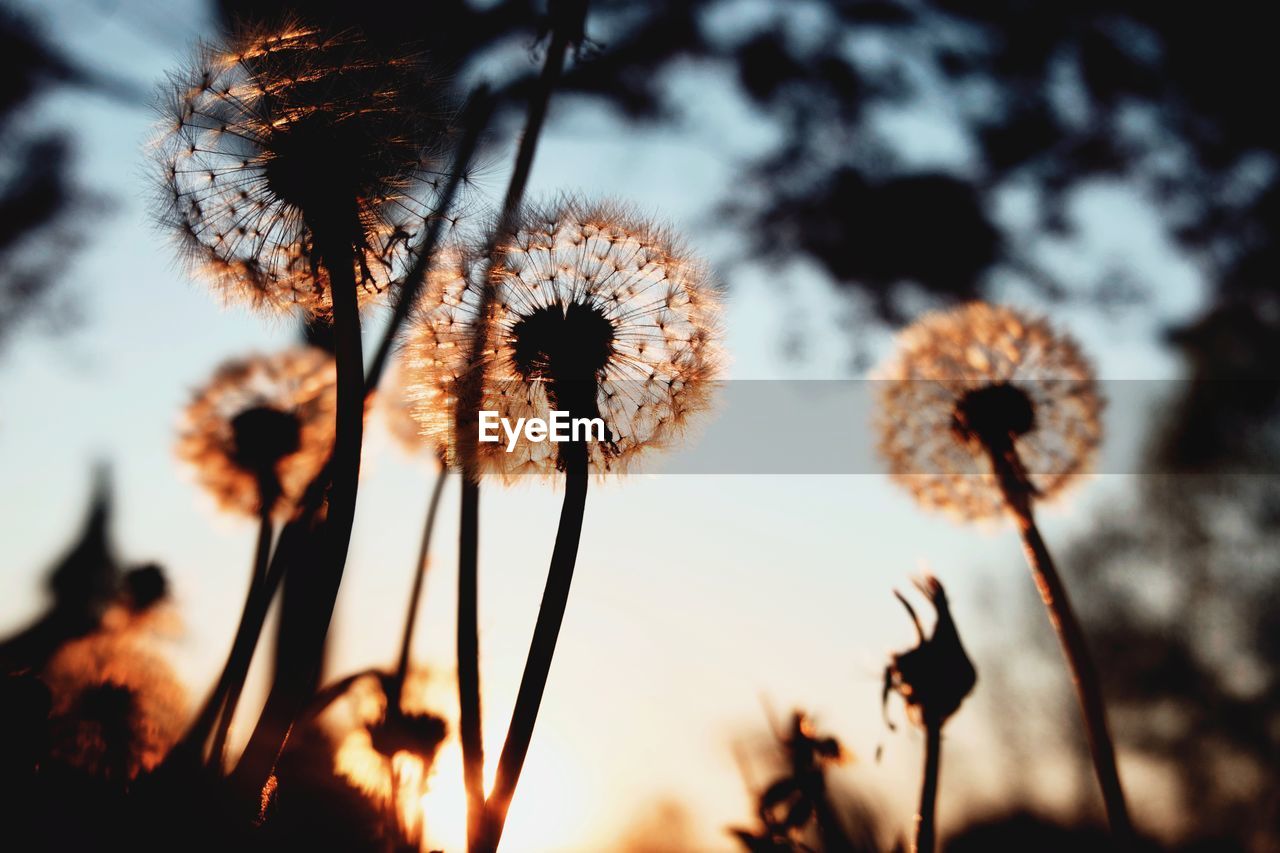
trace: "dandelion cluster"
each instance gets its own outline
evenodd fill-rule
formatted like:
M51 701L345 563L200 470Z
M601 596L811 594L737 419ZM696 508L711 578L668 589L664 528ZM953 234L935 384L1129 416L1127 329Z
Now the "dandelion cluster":
M179 233L196 267L229 295L271 310L301 309L311 315L329 315L332 306L325 253L343 254L327 262L352 262L360 300L367 303L388 288L405 266L413 233L433 209L440 174L436 167L447 122L435 96L436 87L416 57L375 55L356 36L331 34L296 25L269 32L245 32L221 45L205 45L188 71L170 79L159 151L164 222Z
M923 507L943 510L967 519L993 518L1005 512L1005 502L989 456L1009 444L1016 452L1028 482L1038 497L1050 498L1060 493L1076 476L1086 471L1101 440L1100 401L1091 367L1072 338L1057 334L1045 321L1002 307L973 303L948 312L930 314L902 332L896 357L880 372L879 445L894 480L906 487Z
M192 466L200 483L223 509L256 516L264 510L282 512L295 502L323 466L333 445L336 401L334 361L325 351L305 346L269 356L260 356L224 363L186 409L177 448L178 457Z
M405 357L416 394L414 412L426 437L456 454L457 444L452 441L460 389L470 381L478 384L479 409L497 411L503 419L546 418L552 409L566 411L573 417L602 417L608 429L607 441L588 444L589 464L599 472L621 469L647 451L667 445L707 405L720 360L715 343L719 295L703 266L687 254L669 233L617 207L569 200L550 207L524 210L516 226L498 245L487 273L463 251L450 252L431 276L418 324L410 336ZM476 446L468 440L461 447L477 454L478 469L504 475L547 474L561 467L557 445L522 441L512 453L496 443ZM474 359L476 335L484 341Z

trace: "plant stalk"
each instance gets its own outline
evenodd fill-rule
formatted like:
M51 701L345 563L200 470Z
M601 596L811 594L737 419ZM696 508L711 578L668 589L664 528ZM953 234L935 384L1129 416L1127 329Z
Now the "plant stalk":
M1028 481L1015 447L1010 441L1007 447L987 449L1008 508L1018 527L1023 543L1023 549L1039 594L1059 639L1079 702L1092 760L1112 833L1123 849L1133 849L1133 829L1117 766L1098 675L1082 629L1057 568L1035 522L1032 504L1034 489Z
M416 625L429 562L431 541L440 502L449 470L442 465L437 475L430 497L422 534L401 644L395 676L391 682L390 690L394 695L388 696L388 709L400 709L400 701L410 664L412 640Z
M941 738L941 723L927 721L925 725L925 749L919 811L916 817L915 835L912 849L914 853L934 853L936 846L936 804L940 772Z
M171 755L191 757L198 762L205 761L204 749L223 716L233 682L238 679L242 682L249 667L260 626L255 629L254 616L264 598L268 604L275 588L268 585L272 577L268 569L268 558L273 530L269 507L261 512L255 557L244 607L226 660L214 687L180 743L171 751ZM213 757L217 753L209 752L208 763L215 763ZM264 500L264 505L270 507L270 502Z
M441 234L460 188L468 172L481 138L491 119L494 107L494 100L486 86L481 85L473 91L461 112L461 120L464 132L455 151L451 170L440 196L439 205L426 224L424 241L417 248L415 262L397 291L392 315L368 368L366 376L366 395L372 394L377 388L400 330L415 308L424 281L441 240Z
M545 590L507 736L499 760L493 790L487 802L478 850L482 853L492 853L497 850L510 806L530 744L566 609L580 541L589 477L587 445L581 441L562 444L561 457L565 464L566 489Z
M478 596L479 483L464 470L462 479L460 505L456 643L460 738L463 756L463 770L467 804L468 849L473 851L485 808L483 769L484 765L479 663Z
M487 808L483 780L484 765L479 666L478 609L478 550L479 494L478 472L466 462L468 455L464 451L460 505L457 640L457 659L460 725L466 793L468 805L468 850L476 850L479 832L483 830ZM499 221L485 248L484 257L491 259L497 243L511 230L524 197L551 96L562 73L570 36L565 27L555 27L538 83L528 103L525 123ZM479 410L482 377L471 377L459 394L457 441L462 441L469 413ZM475 365L486 347L481 319L474 333L469 363ZM484 318L493 295L486 268L477 317Z
M250 591L227 665L224 670L225 686L220 682L224 690L225 699L209 751L209 763L221 772L224 765L226 743L231 725L252 661L256 640L253 617L260 608L265 616L275 589L267 589L266 585L273 531L271 516L271 503L265 503L261 518ZM259 599L265 599L266 607L259 605Z
M321 666L325 641L338 594L354 521L363 432L365 389L359 313L352 246L340 237L341 229L316 228L316 242L331 285L337 380L337 404L334 447L327 467L330 479L326 515L305 551L313 558L305 573L293 575L307 586L303 593L311 603L306 613L299 613L299 659L278 671L266 704L234 774L245 793L260 805L260 794L270 778L293 723L309 699L308 685L314 685Z

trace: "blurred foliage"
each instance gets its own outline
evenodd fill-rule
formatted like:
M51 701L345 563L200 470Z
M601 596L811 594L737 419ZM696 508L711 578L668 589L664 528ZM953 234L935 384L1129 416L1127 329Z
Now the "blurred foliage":
M729 833L747 853L805 853L812 850L830 853L853 853L877 850L878 822L868 807L857 798L834 790L828 781L828 770L848 757L840 743L835 737L816 731L810 719L803 712L795 711L785 731L775 731L777 770L769 782L756 793L756 827L730 827Z
M78 216L101 206L101 200L82 188L73 176L74 156L70 130L30 119L57 91L77 87L120 98L134 98L117 83L89 72L64 55L47 34L30 18L0 3L0 349L6 346L18 325L31 316L39 316L54 328L63 328L77 319L67 299L54 303L54 285L65 275L68 257L81 243Z
M1074 192L1094 181L1122 182L1153 205L1175 243L1203 265L1224 300L1267 300L1276 272L1277 133L1263 108L1263 87L1278 71L1260 6L1235 0L1209 14L1180 4L995 2L976 5L939 0L840 0L836 2L712 0L596 0L590 4L586 35L597 46L569 70L562 88L603 102L631 121L696 123L714 139L741 128L714 128L715 116L676 94L669 84L673 73L699 66L716 69L777 142L759 157L745 159L726 205L746 244L768 261L809 260L827 271L839 287L863 295L879 320L902 322L920 305L986 295L999 274L1009 274L1051 300L1079 298L1109 307L1135 299L1133 277L1109 274L1098 282L1060 281L1036 256L1041 240L1069 238L1077 227L1069 209ZM376 39L414 40L447 70L507 67L506 95L517 100L531 82L534 66L511 56L529 48L528 33L544 12L543 4L526 0L414 2L378 0L365 3L217 0L223 20L270 19L289 10L317 23L360 28ZM957 156L941 162L902 154L904 135L896 121L914 115L953 141ZM1030 195L1032 215L1013 221L998 212L1011 197ZM1137 293L1159 290L1159 282L1138 282ZM551 14L581 4L555 1Z

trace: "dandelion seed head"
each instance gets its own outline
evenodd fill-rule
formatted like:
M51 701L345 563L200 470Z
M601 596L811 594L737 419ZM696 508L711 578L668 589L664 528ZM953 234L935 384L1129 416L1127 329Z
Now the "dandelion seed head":
M275 31L244 30L221 44L204 46L184 74L172 76L166 89L157 148L162 221L179 235L196 271L211 280L228 296L274 312L300 309L310 316L328 316L332 303L316 230L351 246L359 300L367 304L387 289L409 262L411 238L435 204L447 117L440 105L439 84L429 78L419 57L375 55L355 34L327 34L309 27L287 26Z
M103 632L66 643L48 664L42 676L51 693L51 753L55 759L95 775L119 782L124 782L156 767L181 736L187 712L185 692L168 665L124 632Z
M333 443L336 400L336 376L332 357L321 349L303 347L268 356L257 356L225 363L185 409L176 455L193 468L199 481L222 509L257 516L266 500L275 513L288 510L324 465Z
M419 396L407 379L406 370L402 362L398 362L385 379L375 397L375 402L389 433L407 455L416 456L435 449L434 443L422 433L420 425L412 413Z
M1045 320L1003 307L974 302L953 310L928 315L902 332L895 357L879 371L878 446L894 480L909 490L921 505L971 520L999 517L1005 512L1004 499L989 459L988 448L1012 441L1037 497L1047 500L1062 493L1077 477L1087 471L1101 441L1100 399L1092 369L1074 340L1055 331Z
M477 469L506 476L553 473L561 466L556 443L520 441L510 454L503 444L453 443L454 429L476 430L475 417L458 425L456 406L463 383L478 383L481 410L496 410L503 419L548 418L551 410L567 411L572 418L603 418L607 440L587 443L590 464L598 473L623 470L642 455L672 443L710 403L711 385L719 372L718 325L719 291L706 271L669 233L616 206L567 200L551 206L525 209L512 231L499 243L483 283L485 262L459 250L448 255L434 272L405 353L416 401L412 410L422 430L453 456L459 448L476 454ZM485 344L473 358L475 334L483 334ZM482 317L483 284L492 296Z

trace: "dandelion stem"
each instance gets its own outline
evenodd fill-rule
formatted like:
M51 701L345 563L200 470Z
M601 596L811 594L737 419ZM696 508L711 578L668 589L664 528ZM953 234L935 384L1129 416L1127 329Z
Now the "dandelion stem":
M268 558L273 530L269 508L264 510L261 515L253 568L245 603L232 645L218 679L196 718L188 729L181 743L173 749L173 755L200 754L220 720L229 715L227 708L234 712L234 703L228 703L228 694L232 692L233 682L239 679L242 684L247 672L260 627L255 630L254 616L264 596L268 602L274 590L269 584ZM218 746L218 752L210 751L210 762L215 764L222 750ZM235 689L237 700L240 691ZM225 731L222 736L225 743Z
M332 558L330 568L334 575L333 593L335 597L344 566L354 520L362 445L365 399L361 329L351 246L343 241L328 240L324 255L332 286L337 384L337 410L332 476L328 513L324 528L331 536Z
M395 694L388 697L388 709L399 709L401 696L409 668L413 635L416 626L429 560L431 542L437 514L449 468L442 465L435 480L430 497L422 534L401 644L396 673L389 689Z
M1059 639L1079 701L1092 759L1112 832L1123 849L1132 849L1133 830L1117 766L1098 675L1081 626L1071 604L1064 584L1035 521L1032 505L1033 489L1027 479L1015 448L1010 441L1006 447L987 448L1007 506L1018 526L1027 559L1038 591Z
M268 604L275 589L266 589L273 530L271 515L271 503L264 503L250 588L245 608L224 673L225 685L220 682L225 694L225 700L209 751L209 762L220 771L223 767L225 748L231 724L251 665L257 637L255 632L250 635L253 624L252 616L259 608L265 613L266 608L259 605L258 600L265 597Z
M916 853L934 853L936 846L936 803L940 772L941 736L941 722L925 722L925 744L924 761L919 810L916 819L915 836L912 851Z
M459 536L458 607L456 632L457 676L459 695L460 735L463 757L464 782L467 799L468 850L473 850L485 807L483 776L484 755L482 741L478 622L478 565L479 483L464 469L461 490Z
M425 236L421 245L417 247L415 262L398 289L392 315L368 368L365 382L366 396L377 388L400 329L413 311L426 274L440 242L445 223L451 221L449 217L460 186L469 170L480 140L492 116L494 102L486 86L481 85L473 91L461 113L464 132L456 147L452 166L438 205L428 218Z
M477 472L464 463L462 476L459 548L457 642L460 730L468 808L468 850L477 850L478 833L484 829L487 807L483 782L483 751L479 667L478 612L478 553L479 485ZM484 254L490 260L497 242L510 230L522 203L551 96L561 75L570 40L570 33L563 27L555 27L538 84L528 103L525 124L498 225L492 232ZM463 390L459 404L459 425L479 408L478 385L472 380ZM475 331L470 363L475 364L486 345L483 324L479 323ZM485 274L478 317L485 316L493 291Z
M316 243L331 285L337 382L337 404L334 448L326 469L329 479L327 513L311 541L302 543L301 555L290 553L288 564L296 570L303 555L315 558L304 573L293 572L295 578L306 585L307 613L299 612L297 659L279 669L257 724L235 773L242 791L260 808L262 788L267 784L295 719L304 708L321 669L325 642L343 574L354 521L362 443L365 397L361 334L354 268L354 253L349 241L334 236L333 229L316 229Z
M588 451L584 442L572 442L561 445L561 458L565 465L566 489L545 590L507 736L499 760L493 790L487 802L479 850L483 853L497 851L508 812L530 744L566 609L580 541L588 484Z

